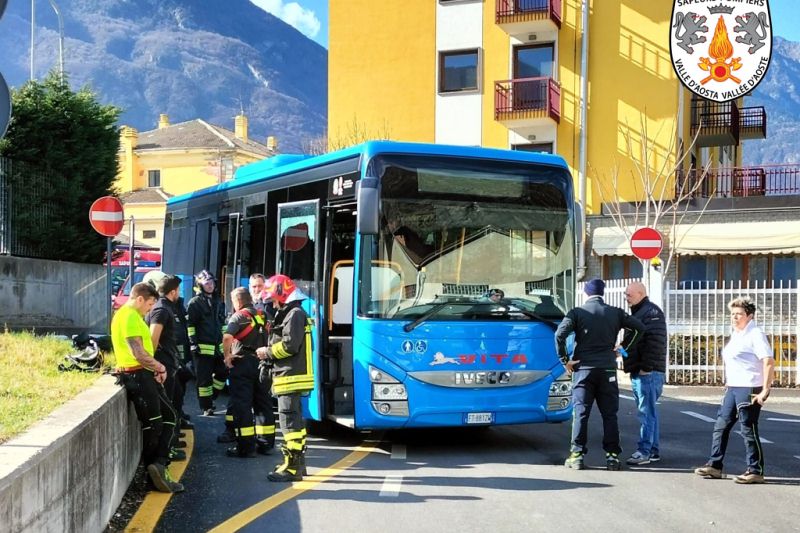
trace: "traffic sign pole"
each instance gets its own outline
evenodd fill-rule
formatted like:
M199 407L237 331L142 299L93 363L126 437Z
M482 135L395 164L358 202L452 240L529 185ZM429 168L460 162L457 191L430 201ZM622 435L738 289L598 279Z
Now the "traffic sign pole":
M112 254L112 238L107 236L107 245L106 258L107 272L106 270L107 278L107 330L110 336L111 332L111 324L113 305L113 295L111 270Z

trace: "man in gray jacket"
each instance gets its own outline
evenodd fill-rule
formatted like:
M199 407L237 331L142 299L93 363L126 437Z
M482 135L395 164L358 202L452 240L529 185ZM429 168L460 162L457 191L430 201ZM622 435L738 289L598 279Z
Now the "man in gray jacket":
M587 440L588 422L592 405L595 401L602 416L604 429L603 448L606 453L606 465L608 470L621 470L621 465L618 457L621 452L617 416L619 405L619 391L616 376L616 353L615 348L620 330L629 329L635 332L625 349L634 345L644 333L644 325L621 309L605 304L603 300L605 284L601 279L593 279L586 283L584 290L589 297L583 306L570 310L556 331L556 343L558 355L572 377L573 424L570 455L565 462L565 467L584 470L584 456L587 451ZM566 349L566 338L574 331L576 347L570 359Z

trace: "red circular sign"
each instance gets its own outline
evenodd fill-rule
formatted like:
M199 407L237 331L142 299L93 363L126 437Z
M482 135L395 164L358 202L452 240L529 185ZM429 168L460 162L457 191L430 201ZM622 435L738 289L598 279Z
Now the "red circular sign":
M663 241L661 234L657 230L647 227L638 230L633 233L630 243L631 249L634 255L638 258L644 260L648 260L658 256L662 249Z
M116 197L110 196L106 196L98 199L92 204L89 213L90 222L93 228L100 234L107 237L114 237L122 230L124 223L123 205Z

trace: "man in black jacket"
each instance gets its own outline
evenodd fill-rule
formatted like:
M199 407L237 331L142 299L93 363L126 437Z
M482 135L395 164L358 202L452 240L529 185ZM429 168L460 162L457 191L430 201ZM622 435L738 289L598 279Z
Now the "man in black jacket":
M568 312L556 331L556 345L558 354L567 371L573 374L572 383L573 423L570 455L564 464L569 468L584 469L584 456L587 442L588 422L592 404L596 401L602 417L604 430L603 447L606 453L606 465L608 470L621 470L618 456L621 452L617 416L619 404L619 391L616 376L616 354L615 347L620 330L627 329L635 331L626 349L637 343L644 330L644 325L621 309L605 304L603 298L605 283L599 279L593 279L586 283L584 290L589 297L583 305ZM566 349L567 337L574 332L576 347L570 359Z
M627 286L625 295L633 316L641 321L645 327L644 336L638 344L632 347L624 361L624 371L630 374L632 389L638 410L638 415L641 425L637 449L625 463L632 465L643 465L660 460L659 449L659 420L656 403L662 392L665 379L667 344L667 327L664 313L659 307L648 299L645 286L639 282L633 282ZM628 334L623 342L629 341Z

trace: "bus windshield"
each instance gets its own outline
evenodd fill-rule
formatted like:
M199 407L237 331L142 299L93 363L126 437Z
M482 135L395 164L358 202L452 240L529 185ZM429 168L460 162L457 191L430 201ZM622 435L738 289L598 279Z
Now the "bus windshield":
M567 170L552 166L489 160L383 155L373 159L367 172L381 179L381 219L379 236L362 236L359 313L366 317L415 321L454 320L559 320L573 304L574 243L570 207L571 183Z

